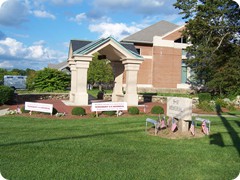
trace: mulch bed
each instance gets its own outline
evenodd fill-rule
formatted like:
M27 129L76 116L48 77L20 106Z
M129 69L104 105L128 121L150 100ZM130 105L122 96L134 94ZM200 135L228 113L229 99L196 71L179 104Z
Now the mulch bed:
M158 131L156 135L155 134L155 128L153 127L154 128L149 128L147 131L148 134L152 136L156 136L164 138L173 139L185 139L200 138L206 136L201 130L201 127L197 128L195 128L195 135L193 136L190 131L186 132L181 132L177 130L178 131L173 132L172 133L171 128L162 129Z

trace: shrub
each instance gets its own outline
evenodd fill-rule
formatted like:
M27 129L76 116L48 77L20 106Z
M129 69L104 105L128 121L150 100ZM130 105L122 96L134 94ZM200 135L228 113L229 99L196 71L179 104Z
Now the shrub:
M164 110L163 107L159 106L155 105L157 106L153 106L151 110L151 113L154 114L164 114Z
M58 113L57 109L53 107L52 114L53 115L57 114Z
M200 93L198 94L199 100L199 102L208 101L212 100L211 99L211 94L209 93Z
M235 104L230 103L227 107L228 110L231 111L236 111L237 110L235 106L233 105Z
M1 85L0 88L0 96L1 94L0 99L0 104L3 104L13 99L14 95L14 90L11 88L10 87Z
M116 115L116 111L103 111L102 114L110 116Z
M226 102L222 99L218 98L215 102L216 106L219 106L225 108L228 106L228 103Z
M80 107L74 107L72 110L72 115L77 115L81 116L86 115L86 112L84 108Z
M25 110L25 106L22 106L21 108L21 112L24 113L29 113L30 111L29 110Z
M203 101L198 104L198 108L202 109L203 111L210 112L215 110L215 109L214 105L207 101Z
M128 109L128 113L134 115L139 114L139 109L136 107L131 107Z

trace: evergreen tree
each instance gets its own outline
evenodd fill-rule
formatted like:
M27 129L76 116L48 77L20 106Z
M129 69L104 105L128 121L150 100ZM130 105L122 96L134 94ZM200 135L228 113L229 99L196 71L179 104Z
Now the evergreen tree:
M186 63L193 71L197 81L205 86L208 90L218 94L235 94L240 93L240 53L240 9L237 3L231 0L179 0L173 5L180 10L180 14L184 14L183 19L187 19L186 27L182 34L188 38L188 40L192 45L186 49L189 55Z
M36 75L34 75L33 83L32 84L34 89L39 90L37 91L52 92L58 90L65 90L70 84L70 76L67 74L61 71L59 71L55 69L47 68L42 69L44 70L37 71Z

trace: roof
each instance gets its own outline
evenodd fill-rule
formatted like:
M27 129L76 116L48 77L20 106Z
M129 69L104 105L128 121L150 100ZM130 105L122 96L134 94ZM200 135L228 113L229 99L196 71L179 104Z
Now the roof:
M167 21L162 20L157 23L150 26L135 33L127 37L122 40L124 42L136 42L149 43L153 43L153 37L156 36L162 36L167 33L172 31L179 27L178 25L171 23Z
M78 40L71 40L72 48L73 52L79 49L84 46L85 46L93 41Z
M133 43L120 42L116 40L112 37L111 36L109 37L100 39L96 41L91 41L75 40L71 40L72 47L73 53L74 54L79 54L84 55L89 53L103 44L111 40L115 42L115 43L119 45L119 47L129 52L133 55L138 58L142 58L138 53Z
M54 69L63 69L68 66L68 65L67 61L63 61L63 62L56 64L48 64L48 67Z

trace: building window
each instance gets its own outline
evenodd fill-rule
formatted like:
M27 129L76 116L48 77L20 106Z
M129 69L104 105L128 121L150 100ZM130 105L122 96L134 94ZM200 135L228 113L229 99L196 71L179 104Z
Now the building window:
M184 37L180 37L180 38L175 40L174 42L177 43L187 43L187 39Z
M181 73L181 83L186 83L187 81L187 67L185 61L186 60L182 60Z
M140 48L136 48L136 52L137 51L140 56L141 54L141 49Z

